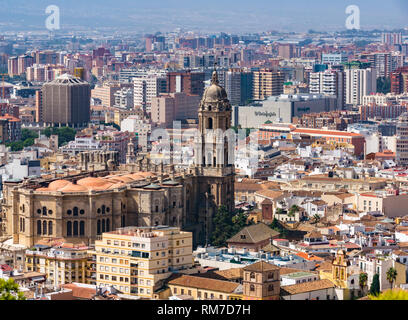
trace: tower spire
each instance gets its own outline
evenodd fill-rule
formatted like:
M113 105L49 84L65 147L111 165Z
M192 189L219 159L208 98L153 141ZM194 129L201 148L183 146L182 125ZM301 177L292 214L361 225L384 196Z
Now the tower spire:
M218 75L216 68L217 63L215 61L214 63L214 70L212 74L212 79L211 84L217 84L217 85L219 84Z

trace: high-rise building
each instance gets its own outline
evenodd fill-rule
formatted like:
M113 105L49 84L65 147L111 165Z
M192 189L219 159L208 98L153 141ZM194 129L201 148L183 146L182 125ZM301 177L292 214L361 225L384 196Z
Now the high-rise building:
M101 104L105 106L112 107L115 105L115 98L114 94L121 88L119 83L106 83L101 86L97 86L93 89L91 91L91 97L94 98L99 99L101 100Z
M16 56L14 57L10 57L8 60L8 75L11 77L15 77L13 76L19 75L18 70L18 57Z
M44 84L42 90L42 105L41 122L56 125L81 127L90 121L90 85L86 82L78 78L73 77L72 75L65 74L52 81Z
M253 100L263 100L270 96L278 96L283 93L284 76L283 72L277 71L270 69L261 69L261 70L253 72Z
M180 72L171 72L167 73L167 93L177 93L182 92L191 95L198 95L201 97L204 91L204 84L205 76L204 72L199 72L184 71Z
M192 233L183 231L176 227L158 226L154 227L132 227L120 228L115 231L102 233L102 239L95 241L96 267L97 285L103 287L113 287L127 294L148 298L152 298L158 283L170 276L172 272L176 272L180 270L191 268L193 263L192 250Z
M136 108L143 107L146 112L150 112L150 107L151 101L153 97L157 97L161 93L166 93L167 82L165 77L161 75L157 74L147 74L140 77L133 77L134 91L134 104Z
M278 55L283 58L286 59L290 59L299 56L298 51L299 48L293 43L280 43L278 46Z
M318 94L333 95L337 97L337 108L342 109L345 105L345 74L341 70L330 69L323 72L310 73L309 80L309 92L313 94Z
M197 95L188 95L181 92L179 93L161 94L160 96L152 98L151 109L151 116L152 122L162 125L168 126L172 125L174 120L197 119L197 106L200 101L200 97Z
M397 165L402 166L408 166L408 113L403 113L398 119L396 130L396 161Z
M398 94L402 94L408 92L408 67L397 68L394 72L391 73L391 93L398 95Z
M402 33L395 33L385 32L383 33L382 34L382 43L384 44L391 45L398 44L402 44Z
M248 72L238 69L231 69L227 71L218 71L219 77L220 85L225 88L231 104L234 105L242 105L252 99L253 82L252 73Z
M342 53L322 53L321 59L321 63L324 64L330 64L335 65L343 63L346 63L348 60L348 56Z
M346 83L346 104L358 105L362 103L363 96L371 94L376 92L377 87L376 80L377 78L375 69L368 68L368 69L345 69Z
M20 75L26 72L27 68L32 66L34 62L34 58L31 56L27 55L23 55L18 57L18 74Z

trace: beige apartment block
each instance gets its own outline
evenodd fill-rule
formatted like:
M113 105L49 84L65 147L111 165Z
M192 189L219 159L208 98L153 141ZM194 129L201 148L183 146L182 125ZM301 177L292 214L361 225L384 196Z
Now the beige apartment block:
M172 272L191 268L193 264L192 249L192 233L181 231L176 227L159 226L155 227L128 227L119 229L115 231L103 233L101 239L95 242L97 286L112 286L126 294L134 295L146 298L153 298L154 292L162 286L161 280L168 278Z

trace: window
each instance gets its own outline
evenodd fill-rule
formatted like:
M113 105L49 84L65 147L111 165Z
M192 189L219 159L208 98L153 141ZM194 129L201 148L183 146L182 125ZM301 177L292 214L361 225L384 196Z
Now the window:
M48 235L52 235L53 231L53 225L52 221L49 221L48 226Z
M102 219L102 232L103 234L106 230L105 219Z
M82 209L80 211L81 216L82 215L86 212Z
M73 234L74 236L78 236L78 221L74 221L73 224Z
M99 220L97 220L97 233L98 235L101 234L101 221Z
M78 209L79 208L75 207L73 209L73 216L78 216Z
M250 291L252 291L250 292L255 291L255 287L252 283L250 286Z
M107 219L106 222L106 232L109 232L110 230L110 219Z
M67 214L70 215L72 214L72 211L71 210L67 210Z
M37 222L37 235L41 235L41 222L39 219Z
M80 236L84 236L85 234L85 223L84 221L80 221Z
M67 236L72 236L72 223L73 222L69 221L67 223Z
M43 207L42 212L42 213L45 217L47 214L47 208L45 207Z

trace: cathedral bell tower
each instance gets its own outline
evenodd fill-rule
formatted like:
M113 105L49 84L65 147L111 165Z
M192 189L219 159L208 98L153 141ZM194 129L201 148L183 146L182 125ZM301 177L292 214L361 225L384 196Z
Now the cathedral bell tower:
M194 168L195 176L197 201L196 214L196 222L206 228L201 239L205 242L209 239L212 228L212 217L220 206L224 206L230 211L234 210L234 177L235 173L234 160L235 133L231 128L232 109L228 99L226 91L219 84L217 71L214 70L210 86L206 88L199 106L198 115L199 120L198 133L195 140L195 151L194 149L195 161Z

